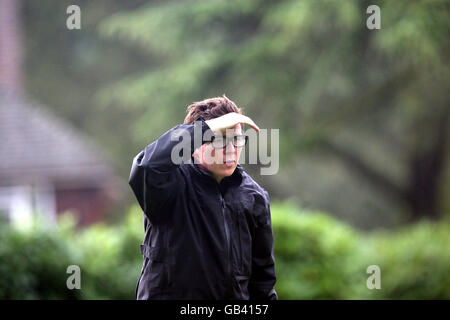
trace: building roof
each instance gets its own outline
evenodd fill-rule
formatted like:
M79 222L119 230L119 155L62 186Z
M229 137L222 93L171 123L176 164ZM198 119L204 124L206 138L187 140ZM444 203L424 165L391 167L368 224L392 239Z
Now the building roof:
M0 185L23 183L35 183L40 180L66 186L74 185L93 186L99 187L110 182L115 179L111 168L107 162L107 158L98 146L95 146L89 138L73 128L70 124L55 116L43 106L24 97L4 93L0 91Z

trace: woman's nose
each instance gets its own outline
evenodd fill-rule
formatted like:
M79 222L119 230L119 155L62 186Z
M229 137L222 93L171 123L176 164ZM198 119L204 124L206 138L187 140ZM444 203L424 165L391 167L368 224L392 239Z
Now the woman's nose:
M230 141L226 146L226 151L227 153L231 153L235 151L236 148L234 146L232 141Z

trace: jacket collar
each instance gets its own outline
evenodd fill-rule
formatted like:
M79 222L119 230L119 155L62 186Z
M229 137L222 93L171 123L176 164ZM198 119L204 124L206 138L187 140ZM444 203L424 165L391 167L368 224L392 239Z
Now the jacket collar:
M223 178L220 183L221 186L228 185L240 185L242 181L243 177L243 173L244 171L241 165L239 164L238 164L232 175L227 177ZM196 173L198 175L205 179L209 180L213 180L214 183L218 183L217 182L212 174L204 167L198 164L194 163L191 164L191 165Z

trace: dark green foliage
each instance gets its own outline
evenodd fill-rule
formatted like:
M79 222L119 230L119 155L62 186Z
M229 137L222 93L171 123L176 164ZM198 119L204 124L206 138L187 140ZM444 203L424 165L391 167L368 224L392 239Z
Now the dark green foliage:
M66 269L70 265L79 263L75 258L77 256L70 241L72 237L59 231L54 230L38 229L31 231L20 231L2 227L0 230L0 299L68 299L81 298L81 293L75 290L73 291L67 290L66 283L67 276Z
M354 230L323 213L317 212L303 212L288 204L275 204L272 211L275 240L276 269L278 278L276 287L282 299L450 299L450 252L447 247L450 242L450 225L446 223L431 223L426 221L402 228L394 232L378 232L365 235ZM381 289L369 290L366 285L367 278L372 274L365 273L369 265L379 265L381 273Z
M70 31L65 28L65 9L73 1L47 0L43 1L22 1L22 16L24 43L24 68L27 93L86 133L106 151L123 179L128 179L132 157L169 128L182 122L187 104L209 97L225 94L237 103L262 128L280 128L280 171L276 176L260 177L273 198L293 197L301 204L326 211L360 228L395 227L422 217L439 218L450 214L450 179L448 130L449 104L449 1L387 0L367 1L289 0L281 1L261 0L165 1L119 0L77 1L82 11L82 30ZM366 8L370 4L379 5L381 12L381 30L368 30ZM135 199L128 192L129 203ZM117 215L124 211L117 207Z
M292 196L303 202L308 197L312 207L324 209L360 227L392 226L424 217L441 218L448 206L440 190L448 191L448 176L445 171L449 149L447 120L449 115L448 20L449 4L445 1L412 1L408 0L367 2L358 0L338 1L313 0L259 1L237 1L229 0L207 1L188 0L178 1L152 2L135 10L119 13L102 20L99 26L100 34L107 38L131 45L154 63L149 67L110 83L97 93L95 102L112 108L116 107L139 115L133 126L133 137L143 145L183 119L185 106L193 101L225 93L247 112L262 128L280 128L280 173L263 183L276 198ZM366 9L371 4L377 4L381 10L381 30L369 30L366 26ZM291 176L301 176L310 182L290 181ZM357 192L336 193L334 189L347 190L356 186ZM322 187L326 178L329 189ZM328 182L328 176L334 176L335 180Z
M343 299L352 297L352 286L358 282L365 284L364 274L361 278L359 267L362 263L357 253L362 240L351 228L338 222L323 213L318 212L304 213L290 204L281 204L272 205L272 217L275 242L276 269L278 280L276 287L281 298L286 299Z

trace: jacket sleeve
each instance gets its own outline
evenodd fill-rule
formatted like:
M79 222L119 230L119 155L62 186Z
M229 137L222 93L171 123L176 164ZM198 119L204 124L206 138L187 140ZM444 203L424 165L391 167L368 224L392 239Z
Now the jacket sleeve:
M249 292L250 300L278 300L278 296L274 288L276 282L275 263L273 248L273 233L271 219L269 200L267 191L264 206L264 222L256 228L252 243L252 271L249 283Z
M129 180L129 184L136 197L139 204L146 215L152 223L168 218L164 213L163 207L173 199L176 190L179 185L180 174L178 169L181 162L191 161L192 152L203 143L203 135L209 128L204 119L200 117L192 124L187 124L179 125L169 130L156 140L150 144L137 154L133 160ZM183 150L190 150L190 155L183 154ZM190 149L183 149L182 146L190 146ZM195 129L195 134L199 136L194 136L194 127ZM174 158L172 154L176 155Z

